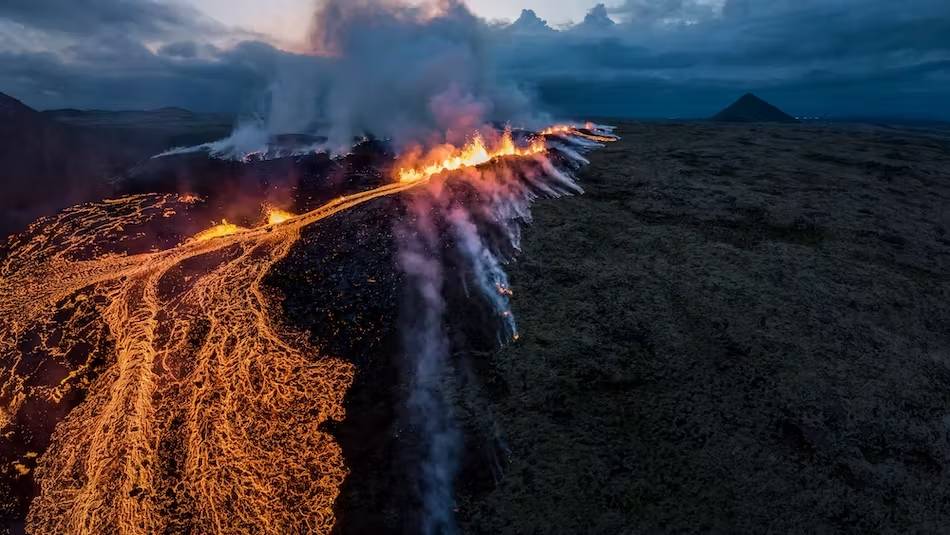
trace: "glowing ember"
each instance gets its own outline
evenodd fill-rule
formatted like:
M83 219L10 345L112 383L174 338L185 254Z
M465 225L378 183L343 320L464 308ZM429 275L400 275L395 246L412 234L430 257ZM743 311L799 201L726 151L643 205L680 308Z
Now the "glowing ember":
M246 230L248 230L237 225L230 223L225 219L219 224L212 226L212 227L197 234L192 239L195 241L200 242L210 240L216 238L233 235Z
M405 183L421 181L444 172L482 165L498 158L517 156L527 156L544 153L547 149L543 140L538 139L526 148L517 147L513 139L510 130L506 130L497 146L489 149L480 135L476 135L468 144L460 149L450 145L441 147L430 152L428 156L424 157L421 164L400 167L396 173L400 181Z

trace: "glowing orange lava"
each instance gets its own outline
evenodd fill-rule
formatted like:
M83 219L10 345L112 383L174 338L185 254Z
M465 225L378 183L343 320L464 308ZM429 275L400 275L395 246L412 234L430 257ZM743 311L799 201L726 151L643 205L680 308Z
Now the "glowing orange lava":
M539 133L542 135L558 135L569 134L573 132L575 128L569 125L554 125L544 129Z
M123 234L188 203L177 196L142 195L71 208L12 241L8 255L0 261L0 433L6 433L36 405L55 404L86 391L85 398L58 426L34 472L39 491L30 508L26 529L32 533L329 533L335 522L333 506L347 472L339 444L320 427L329 420L345 419L343 399L353 380L353 365L342 359L319 355L302 334L288 330L274 312L274 298L261 282L274 265L288 254L304 227L374 199L407 190L421 183L395 183L336 199L315 210L275 225L249 230L223 223L170 250L125 255L102 251L101 244L121 242ZM66 370L58 384L38 385L26 369L40 358ZM32 471L13 467L24 478ZM82 361L63 360L75 353Z
M296 217L293 213L283 210L271 207L267 207L267 225L276 225L284 223L293 218Z
M539 134L545 136L573 136L586 139L598 143L609 143L617 140L616 136L594 133L598 127L594 123L587 122L583 127L583 131L580 127L568 125L554 125L544 129Z
M543 153L547 150L543 139L537 139L527 147L523 148L517 146L514 141L510 130L506 130L496 147L488 148L482 136L477 134L469 143L460 148L449 145L443 146L433 150L419 162L401 166L396 170L396 175L401 182L415 182L429 178L444 172L452 171L481 165L502 157L529 156Z
M333 506L347 472L340 446L323 427L328 421L345 419L343 400L355 377L349 361L318 353L305 336L286 328L275 311L276 298L263 282L273 266L286 257L305 227L374 199L403 192L420 185L439 173L487 163L497 158L536 155L546 150L543 138L519 148L507 131L491 149L479 136L460 150L450 146L432 152L417 165L399 168L397 181L371 190L340 197L300 216L274 209L267 211L267 225L251 229L223 221L170 249L130 254L108 247L123 244L136 229L186 209L200 200L192 195L140 195L74 207L32 226L29 231L12 239L0 263L0 434L11 433L16 422L35 417L35 406L66 410L61 401L82 398L58 425L33 472L25 465L13 467L23 477L34 476L39 493L31 505L25 528L29 533L331 533L335 520ZM51 383L38 382L33 371L39 362L50 369Z
M237 225L230 223L225 219L219 224L217 224L208 229L198 233L192 239L199 242L232 235L248 230Z

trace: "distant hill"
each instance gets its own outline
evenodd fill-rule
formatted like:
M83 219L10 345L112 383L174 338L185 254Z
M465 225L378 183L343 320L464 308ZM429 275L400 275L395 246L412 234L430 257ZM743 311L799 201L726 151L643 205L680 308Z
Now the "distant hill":
M10 233L20 231L37 218L51 214L70 205L105 198L113 192L111 180L136 163L173 146L202 143L225 137L230 129L230 122L218 117L214 120L184 110L171 108L146 112L110 112L70 110L39 112L10 96L0 93L0 222L0 244Z
M712 121L727 122L766 122L789 123L798 123L798 120L771 104L748 92L735 102L712 117Z
M115 147L86 131L57 122L30 108L10 96L0 93L0 169L0 234L4 237L11 232L20 230L37 217L51 213L70 204L101 196L106 191L109 176L132 159L121 147Z
M224 114L203 114L176 107L168 107L149 111L129 110L125 111L64 109L44 111L43 115L60 122L75 126L96 129L101 136L121 138L125 143L131 143L152 154L161 152L171 147L195 145L226 137L231 131L234 121L232 116Z

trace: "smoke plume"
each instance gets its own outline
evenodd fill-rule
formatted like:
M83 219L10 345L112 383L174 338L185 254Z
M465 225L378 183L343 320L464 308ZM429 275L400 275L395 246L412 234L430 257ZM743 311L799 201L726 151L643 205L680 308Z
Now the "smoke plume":
M403 312L403 344L409 393L406 402L406 421L417 436L421 451L408 457L418 459L410 469L410 487L415 489L415 498L419 503L418 522L409 529L429 535L449 534L455 531L453 489L461 444L442 385L448 362L449 345L446 336L444 320L445 305L442 294L444 281L440 250L441 242L425 197L415 197L416 201L410 205L414 224L401 228L399 262L409 284Z
M243 124L233 143L261 140L283 133L307 133L326 138L326 147L333 151L345 151L364 135L392 141L397 151L412 145L431 145L445 142L460 143L485 124L508 121L526 125L534 122L530 97L515 84L498 78L490 46L490 28L459 0L430 0L419 5L393 0L323 0L318 3L313 20L310 43L314 63L306 68L295 62L290 68L276 68L262 113L249 124Z
M565 135L547 140L549 150L513 161L497 161L488 166L467 168L436 180L406 197L409 217L398 223L399 266L406 275L407 291L402 313L404 364L408 387L405 419L414 438L410 442L418 451L408 454L414 465L410 470L410 488L417 490L414 499L419 505L412 531L437 534L454 533L454 484L461 462L461 435L453 416L459 394L452 375L471 367L466 360L467 351L450 342L452 329L446 315L447 303L464 299L468 327L479 324L496 333L498 346L519 338L511 304L512 291L504 266L520 248L522 226L531 221L530 206L538 197L555 197L581 191L571 173L587 161L580 154L601 145L581 136ZM590 138L611 139L609 128L589 126ZM486 415L491 436L498 438L490 415ZM448 281L460 282L465 291L461 292ZM469 374L464 382L474 381L474 375Z

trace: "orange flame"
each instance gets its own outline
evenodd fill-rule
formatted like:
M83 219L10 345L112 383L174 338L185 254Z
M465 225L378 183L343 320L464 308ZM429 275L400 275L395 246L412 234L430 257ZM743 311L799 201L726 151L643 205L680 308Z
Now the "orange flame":
M422 159L424 163L413 166L400 167L396 172L399 181L405 183L421 181L444 172L478 166L501 157L518 156L528 156L543 153L547 150L544 141L540 139L535 140L532 144L524 148L519 147L515 144L510 130L506 130L497 146L491 149L487 147L481 135L476 134L471 141L462 148L458 148L449 145L431 151L429 155Z
M617 137L610 135L603 135L594 133L598 126L591 122L587 122L583 127L583 131L579 126L563 125L555 125L547 128L541 131L539 135L564 136L573 136L582 138L599 143L607 143L616 141Z
M221 223L215 225L210 228L200 232L193 237L194 241L200 242L231 235L248 230L232 223L230 223L225 219Z
M540 132L541 135L557 135L568 134L574 132L575 128L569 125L554 125L545 129Z
M271 207L266 207L267 215L267 225L276 225L281 224L297 216L291 212Z

